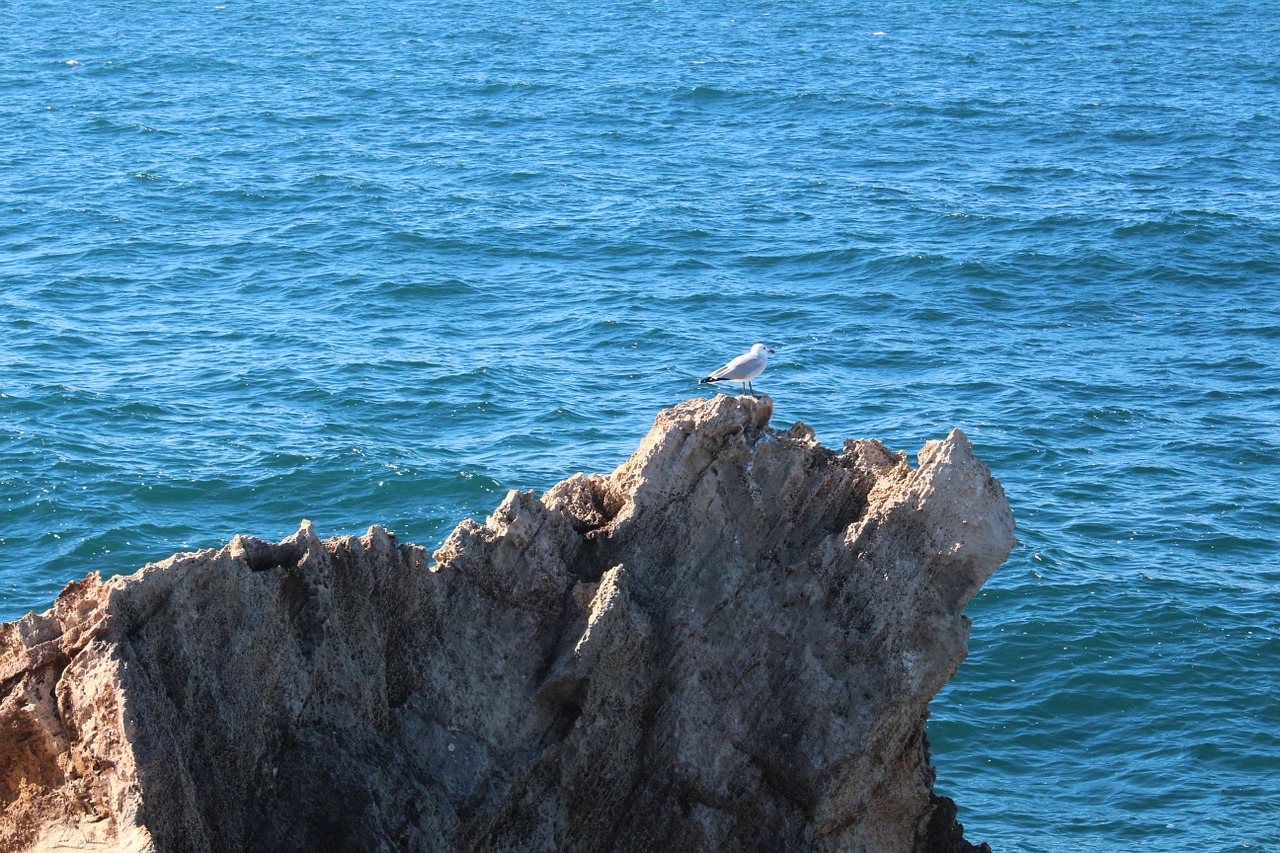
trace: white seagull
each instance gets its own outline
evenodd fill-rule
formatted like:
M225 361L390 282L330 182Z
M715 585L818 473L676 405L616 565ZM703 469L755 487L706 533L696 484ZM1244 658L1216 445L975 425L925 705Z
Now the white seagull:
M739 356L701 380L699 384L729 380L742 382L744 392L748 392L755 396L754 390L750 385L750 381L760 375L767 366L768 356L775 351L757 342L749 352Z

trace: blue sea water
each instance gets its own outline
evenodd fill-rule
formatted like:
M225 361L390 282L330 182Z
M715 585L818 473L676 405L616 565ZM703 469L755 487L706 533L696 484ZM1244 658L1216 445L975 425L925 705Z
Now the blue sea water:
M868 435L910 452L960 425L1005 486L1019 524L1020 546L972 603L971 657L934 703L930 731L939 791L957 799L968 836L1002 851L1280 850L1280 85L1280 6L1227 0L890 0L881 4L636 0L420 3L401 0L30 1L0 5L0 619L46 608L64 583L92 571L121 574L180 550L219 546L238 532L278 539L310 517L324 536L385 524L404 540L435 546L460 518L487 514L508 488L543 489L577 471L609 471L628 456L660 408L708 391L695 380L758 340L779 349L756 389L774 396L777 426L803 419L829 446Z

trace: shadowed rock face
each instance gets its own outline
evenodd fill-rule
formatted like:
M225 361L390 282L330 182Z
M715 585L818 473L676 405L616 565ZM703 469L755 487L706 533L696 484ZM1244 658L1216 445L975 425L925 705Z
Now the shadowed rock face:
M970 624L960 610L1013 547L1013 520L1001 489L958 430L921 450L918 470L874 440L847 441L841 454L820 447L806 426L770 430L771 400L719 396L665 409L631 460L609 475L575 475L541 496L512 491L484 524L464 520L433 557L374 526L366 536L319 540L309 523L277 545L239 536L222 550L183 554L103 584L94 575L67 587L49 612L0 627L0 849L54 850L60 842L129 850L968 851L951 802L934 796L925 735L927 704L964 658Z

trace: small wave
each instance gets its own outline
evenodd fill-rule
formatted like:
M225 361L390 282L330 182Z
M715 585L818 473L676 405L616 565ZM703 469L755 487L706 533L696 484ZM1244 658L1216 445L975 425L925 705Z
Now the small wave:
M697 102L712 102L722 100L731 96L731 92L717 87L709 86L694 86L682 94L684 98Z

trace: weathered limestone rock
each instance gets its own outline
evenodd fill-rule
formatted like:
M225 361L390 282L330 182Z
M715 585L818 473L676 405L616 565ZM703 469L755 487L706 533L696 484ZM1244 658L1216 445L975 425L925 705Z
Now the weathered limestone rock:
M1013 520L1001 489L958 430L921 450L918 470L874 440L847 441L841 454L819 446L806 426L770 430L771 400L719 396L664 410L633 457L610 475L576 475L543 494L511 492L485 523L462 522L433 557L375 527L362 536L320 541L309 523L280 544L239 537L222 549L182 555L104 583L92 576L67 587L49 612L0 627L0 848L7 850L106 849L137 851L341 850L502 851L967 851L951 801L934 797L925 733L927 704L964 658L970 623L960 610L1013 547Z

